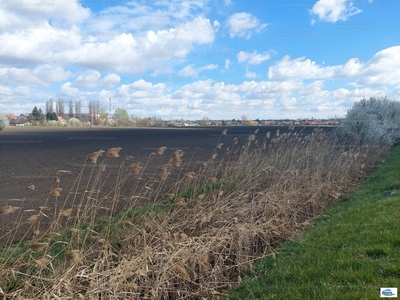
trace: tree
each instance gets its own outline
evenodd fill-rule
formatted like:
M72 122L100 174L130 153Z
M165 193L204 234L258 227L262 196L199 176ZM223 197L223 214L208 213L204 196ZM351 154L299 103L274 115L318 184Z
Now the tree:
M75 108L76 110L76 118L79 119L80 119L82 115L81 108L81 102L82 101L78 100L77 99Z
M40 122L44 120L44 115L41 109L39 109L35 106L32 111L32 112L29 116L29 120L32 121L40 121Z
M46 120L49 121L58 121L58 118L56 112L52 112L54 113L47 113L46 116Z
M207 117L205 115L202 119L197 122L200 126L204 126L208 125L208 124L210 121L211 120Z
M65 107L64 100L60 98L59 98L56 104L56 111L57 115L63 115L65 111Z
M53 109L53 101L51 97L50 99L46 101L46 115L50 113L51 114L52 114L54 110Z
M91 116L91 120L93 117L93 121L97 120L97 118L100 112L100 104L98 100L90 100L88 105L89 111L89 115Z
M354 143L361 145L366 144L378 144L390 146L400 139L400 102L396 101L392 101L385 98L380 98L370 97L369 100L363 99L360 101L355 103L351 109L349 109L338 130L338 134L345 142Z
M101 121L102 120L103 120L107 119L108 115L108 114L105 109L101 108L103 109L100 109L100 113L99 113Z
M121 108L117 108L114 113L114 117L120 121L119 123L125 125L126 125L129 120L129 116L126 110Z
M41 108L39 108L38 115L39 121L43 121L44 120L44 116L43 112Z
M74 114L73 113L73 103L71 98L69 101L69 117L72 118Z
M37 107L35 106L33 109L31 114L32 114L34 120L39 120L39 111Z

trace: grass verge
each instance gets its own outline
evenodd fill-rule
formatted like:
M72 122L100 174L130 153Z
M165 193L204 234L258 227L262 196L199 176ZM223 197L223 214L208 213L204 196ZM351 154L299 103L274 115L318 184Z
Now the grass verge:
M319 221L312 227L277 248L274 255L261 260L243 281L239 287L230 294L230 299L380 299L380 288L387 287L400 287L400 144L396 144L384 162L370 178L357 191L342 197L339 205L329 206L323 219Z

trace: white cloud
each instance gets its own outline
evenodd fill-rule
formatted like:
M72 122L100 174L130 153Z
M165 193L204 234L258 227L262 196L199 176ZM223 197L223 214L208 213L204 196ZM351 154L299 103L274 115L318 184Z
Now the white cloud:
M355 77L356 83L348 83L353 86L374 85L396 85L400 83L400 46L394 46L382 50L377 53L368 61L363 63L356 57L349 59L344 65L328 66L324 67L319 65L314 61L303 57L292 59L288 56L283 57L279 62L274 65L269 67L268 76L269 80L287 80L296 78L301 80L310 79L331 79L351 77Z
M245 77L250 78L256 78L257 76L255 72L251 72L247 70L246 69Z
M118 75L114 74L110 74L106 76L101 80L101 85L109 87L111 87L117 84L121 81L121 79Z
M215 64L210 64L202 67L194 68L194 65L192 64L190 65L188 65L180 70L178 73L178 75L186 77L197 77L200 72L207 70L217 69L219 67Z
M224 2L226 6L228 6L232 4L232 1L230 0L225 0Z
M200 45L210 43L214 40L214 30L209 20L202 17L198 17L193 20L169 29L156 31L149 30L146 34L139 34L135 37L130 33L123 33L113 36L107 41L99 41L95 38L91 39L83 38L78 28L68 29L60 29L54 28L48 24L44 26L15 33L4 32L0 35L0 39L4 41L0 50L0 55L13 58L28 58L40 62L49 62L66 63L101 70L107 69L129 73L139 73L150 69L163 71L165 63L177 58L184 58L194 49L195 45Z
M196 77L198 75L194 67L194 65L187 65L187 66L181 69L178 73L178 75L186 77Z
M358 58L351 58L344 64L340 71L340 74L344 76L354 76L358 75L362 71L363 65L359 60Z
M46 64L35 67L34 69L24 68L8 67L0 68L0 76L1 78L0 83L15 84L22 84L41 85L45 86L53 82L57 82L62 81L68 79L72 75L70 71L65 71L62 67L56 66L51 66Z
M87 28L94 33L101 32L122 32L156 30L156 31L175 27L182 23L191 21L201 14L207 8L208 0L193 0L171 1L163 1L133 1L128 2L124 5L119 5L106 8L97 14L90 21ZM146 2L151 4L147 5Z
M104 86L111 87L119 83L121 79L118 75L114 74L110 74L101 79L101 73L95 70L88 70L83 73L83 74L78 76L75 81L73 85L75 87L80 87L91 88L100 87Z
M76 79L74 85L74 86L79 87L86 87L91 88L96 87L99 80L101 76L101 73L97 71L93 70L87 70L83 75L79 75Z
M215 31L219 30L220 26L221 26L219 22L216 20L213 22L213 27Z
M126 102L130 100L139 101L146 101L146 99L157 105L158 102L154 100L157 98L163 97L165 88L165 84L163 83L153 84L141 79L139 80L127 85L123 84L116 90L116 97L123 98Z
M57 53L63 52L66 50L76 51L79 47L81 42L81 38L77 28L69 29L57 29L46 23L42 26L33 27L18 31L19 32L6 32L0 33L0 38L3 42L0 51L0 55L12 58L17 58L22 60L33 61L39 63L43 62L48 63L56 62L57 56L56 58Z
M230 60L228 59L225 60L225 65L224 66L226 70L228 70L230 65Z
M112 108L124 107L129 114L144 117L155 114L167 118L179 118L183 115L189 119L199 119L203 116L226 119L233 118L240 118L241 114L245 113L251 118L275 118L286 117L290 118L307 117L321 117L344 116L347 110L356 101L364 97L386 95L388 90L380 87L374 88L365 87L328 89L324 87L326 81L316 80L306 84L299 78L290 78L283 80L245 81L237 84L227 83L210 80L199 80L177 88L173 90L164 83L154 83L141 79L128 84L122 84L113 89L89 92L85 92L78 87L74 87L71 82L63 84L58 93L61 97L82 100L83 106L91 99L100 99L102 107L108 107L108 99L112 98ZM36 92L25 87L16 88L11 90L0 86L0 95L5 99L4 103L11 103L36 94ZM93 78L99 78L97 73L92 73ZM252 71L246 74L252 76ZM42 95L41 99L48 99ZM5 105L0 105L1 109Z
M251 52L247 52L241 51L237 54L237 58L239 62L240 63L247 62L252 65L257 65L261 63L270 59L271 57L269 53L265 52L261 54L258 54L257 51Z
M67 82L62 85L60 90L61 94L66 96L71 97L77 98L80 96L80 92L78 88L72 87L72 86L71 82Z
M361 76L359 81L361 84L384 85L396 85L400 84L400 46L393 46L380 51L375 54L363 67L362 71L360 72Z
M269 25L265 23L261 24L257 17L245 12L239 12L241 13L236 13L230 16L227 21L226 27L230 32L230 37L232 38L236 36L244 37L249 38L251 35L251 33L254 29L256 32L260 32Z
M78 0L73 0L68 1L58 0L45 1L39 0L24 0L12 1L10 0L3 4L0 10L1 21L0 29L7 30L18 31L22 29L26 29L38 26L42 26L49 21L54 25L59 26L69 26L81 23L89 17L91 13L90 9L82 7Z
M352 2L348 0L318 0L309 12L312 15L317 15L320 21L332 22L336 22L340 20L345 21L351 16L363 12L355 6L354 7Z
M310 60L303 57L292 59L287 55L278 62L278 63L273 66L269 67L268 78L272 80L286 80L290 78L311 79L332 78L340 67L336 66L330 67L321 67L316 64L316 62Z

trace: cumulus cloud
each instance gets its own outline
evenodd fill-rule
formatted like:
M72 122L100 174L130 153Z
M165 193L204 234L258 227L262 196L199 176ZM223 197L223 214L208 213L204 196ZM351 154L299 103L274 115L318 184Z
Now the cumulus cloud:
M78 87L92 88L105 86L107 87L111 87L119 83L121 79L118 75L114 74L110 74L106 76L103 78L101 78L101 73L95 70L90 70L86 71L77 77L73 85L73 86Z
M269 80L287 80L292 78L296 78L301 80L312 79L330 79L352 77L356 79L355 85L380 85L384 86L389 85L396 85L400 83L400 46L394 46L382 50L378 52L367 62L362 62L356 57L350 59L342 65L328 66L324 67L319 65L314 61L303 57L291 59L288 55L284 57L274 65L269 67L268 76Z
M255 72L251 72L248 70L246 70L245 77L249 78L253 78L257 77L257 76Z
M57 82L65 80L72 76L72 72L66 71L60 66L52 66L47 64L43 64L34 68L24 68L8 67L0 68L0 83L7 84L23 84L40 85L45 86L53 82Z
M118 75L114 74L110 74L106 76L101 80L101 85L108 87L110 87L114 86L120 82L121 80L121 79Z
M249 13L243 12L239 12L241 13L236 13L230 16L227 21L226 26L230 33L230 37L232 38L236 36L250 38L252 31L260 32L267 27L268 24L264 23L260 23L257 17L254 16Z
M165 88L165 84L163 83L153 84L144 80L140 79L130 84L123 84L118 88L116 92L116 96L119 97L125 98L125 100L134 99L140 99L144 100L147 99L153 102L155 98L163 97Z
M219 67L215 64L210 64L202 67L194 68L194 65L192 64L190 65L188 65L180 70L178 73L178 75L186 77L197 77L200 72L207 70L217 69Z
M80 94L80 92L78 88L72 87L72 83L71 82L67 82L62 85L60 90L61 94L70 97L79 98Z
M66 63L78 66L82 66L100 70L112 70L135 74L151 69L156 70L163 69L165 63L177 58L184 58L193 50L195 46L210 43L214 40L214 29L209 20L202 17L198 17L190 21L169 29L156 31L149 30L144 34L139 34L135 36L131 33L121 33L111 37L108 41L99 41L95 39L83 39L80 30L76 28L70 29L63 29L55 28L48 24L44 26L32 28L18 33L5 32L0 34L0 39L4 42L0 50L0 55L15 58L29 58L38 62L49 62Z
M237 54L237 58L239 62L240 63L247 62L252 65L257 65L261 63L270 59L271 57L269 53L265 52L261 54L258 54L257 51L251 52L247 52L241 51Z
M50 22L54 25L59 26L65 26L69 27L81 23L89 17L91 13L90 9L82 7L78 0L73 0L68 1L58 0L47 1L37 0L23 0L13 1L9 0L4 2L0 10L0 14L2 21L0 25L0 29L5 30L17 31L38 26L42 26L46 23Z
M376 53L363 67L362 71L360 72L362 76L360 77L359 82L363 84L382 85L396 85L400 84L400 46L394 46L382 50Z
M351 16L362 12L361 10L354 6L352 2L348 0L318 0L314 5L310 11L309 11L311 15L316 15L320 21L330 22L334 23L340 20L345 21ZM311 26L316 22L312 21Z
M362 71L363 65L357 57L349 59L343 66L342 66L340 71L340 75L347 76L354 76L358 75Z
M309 79L326 78L332 78L335 74L335 73L339 68L338 66L328 67L322 67L318 66L316 62L310 60L303 57L292 59L286 54L279 62L273 66L269 67L268 78L272 80L285 80L291 78Z

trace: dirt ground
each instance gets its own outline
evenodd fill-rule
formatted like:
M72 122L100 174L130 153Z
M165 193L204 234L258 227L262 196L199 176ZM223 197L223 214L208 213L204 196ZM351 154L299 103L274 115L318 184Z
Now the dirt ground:
M209 159L219 140L226 145L230 145L235 137L244 140L258 128L257 138L263 139L268 131L273 135L278 128L281 133L288 131L287 127L268 126L250 127L245 126L225 127L161 128L57 128L8 128L0 133L0 207L7 205L22 207L15 218L16 213L0 216L0 244L4 244L12 236L13 240L30 239L33 233L28 224L21 225L18 230L9 234L10 229L37 212L37 208L45 203L54 184L54 180L57 174L61 170L71 171L72 176L61 172L63 189L68 192L82 168L88 155L100 149L106 150L113 147L121 147L120 157L109 161L107 168L114 169L110 176L116 175L121 162L125 159L131 162L145 162L150 154L163 146L167 147L163 157L165 163L174 151L178 149L185 151L183 162L194 167L198 164ZM152 175L162 160L156 159L153 166L147 167L148 176ZM299 126L295 129L309 135L315 128ZM221 137L223 129L228 129L228 134ZM34 190L27 187L34 184ZM53 217L49 211L49 218ZM1 241L2 237L6 239Z

